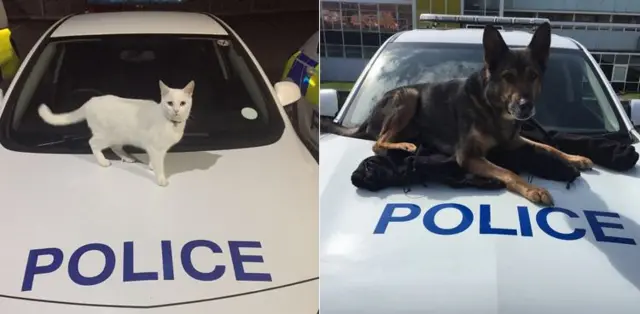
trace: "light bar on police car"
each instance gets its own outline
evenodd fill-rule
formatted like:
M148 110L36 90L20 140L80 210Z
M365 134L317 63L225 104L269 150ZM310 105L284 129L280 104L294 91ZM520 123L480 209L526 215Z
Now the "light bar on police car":
M541 25L545 23L550 23L550 20L546 18L534 18L512 17L477 16L469 15L457 15L435 14L421 14L419 18L420 21L429 22L454 23L467 24L476 24L509 25Z

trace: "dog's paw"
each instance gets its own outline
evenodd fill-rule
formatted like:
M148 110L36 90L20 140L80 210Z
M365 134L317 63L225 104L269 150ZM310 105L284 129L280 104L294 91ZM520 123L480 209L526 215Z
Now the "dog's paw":
M408 152L414 152L417 150L417 146L411 143L397 143L397 148Z
M588 158L582 156L576 155L570 155L568 160L570 164L580 170L585 170L592 169L594 164L593 161Z
M530 186L532 187L528 187L524 194L527 199L532 202L538 204L550 206L554 205L553 199L549 191L546 190L546 189L534 186Z

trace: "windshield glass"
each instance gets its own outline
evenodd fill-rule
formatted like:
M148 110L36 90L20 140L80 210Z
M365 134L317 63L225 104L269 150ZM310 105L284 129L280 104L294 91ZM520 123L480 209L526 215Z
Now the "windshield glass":
M536 112L535 119L548 130L581 133L608 133L620 131L621 120L613 106L613 101L607 93L605 87L585 55L578 50L562 49L552 49L547 71L544 77L542 92L536 102ZM479 45L454 44L410 43L390 43L381 53L372 65L361 86L355 92L342 122L349 127L359 125L364 121L376 102L385 92L397 87L413 84L440 81L466 77L483 66L483 47Z
M18 151L89 153L88 140L90 132L85 122L69 126L59 127L48 125L38 116L37 107L44 102L56 113L73 111L92 97L109 94L127 98L160 100L159 79L171 88L182 88L191 80L195 81L192 110L187 123L183 139L174 147L173 151L185 151L238 148L270 144L280 137L284 129L284 124L267 86L241 45L229 37L200 37L169 35L120 35L54 39L38 48L10 94L0 122L1 126L0 140L5 147Z

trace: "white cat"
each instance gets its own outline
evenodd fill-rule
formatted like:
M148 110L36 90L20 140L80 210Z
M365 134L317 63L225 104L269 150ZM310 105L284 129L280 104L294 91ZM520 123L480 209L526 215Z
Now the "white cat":
M110 166L111 162L103 155L102 151L107 148L111 148L116 155L126 162L137 161L123 150L123 145L130 145L144 149L149 154L149 167L154 171L158 185L164 186L168 184L164 170L164 161L167 151L181 140L192 105L192 97L195 85L194 81L190 81L183 89L173 89L166 86L163 82L159 81L161 96L160 104L150 100L144 100L123 98L112 95L93 97L78 109L67 113L56 114L52 113L49 107L42 103L38 110L39 114L46 123L58 126L73 124L86 120L92 134L89 144L98 163L104 167Z

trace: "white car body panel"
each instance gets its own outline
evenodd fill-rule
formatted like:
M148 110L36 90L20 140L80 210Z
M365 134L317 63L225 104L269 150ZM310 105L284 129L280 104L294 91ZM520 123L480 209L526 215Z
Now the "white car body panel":
M173 12L108 12L104 13L98 13L75 15L67 20L51 34L51 37L84 36L126 34L179 34L202 35L228 35L225 29L217 22L208 15L201 13Z
M0 313L120 313L124 308L129 313L194 313L216 311L226 313L315 313L318 308L318 223L317 190L318 164L298 138L264 72L253 55L237 35L231 30L259 70L261 79L268 83L271 95L278 104L285 128L281 138L271 145L250 148L168 154L166 162L169 184L166 188L158 187L151 172L141 163L131 164L116 162L109 168L98 167L92 154L41 154L16 152L0 147L4 209L8 210L0 229L4 251L0 258ZM85 286L72 282L68 269L71 256L78 248L91 243L104 244L114 252L115 265L110 276L98 284ZM54 272L35 275L31 288L24 291L25 271L30 250L57 247L63 254L62 264ZM271 281L237 281L228 241L259 241L261 247L240 248L240 255L262 255L263 262L244 261L245 273L270 273ZM182 263L181 250L184 244L196 240L212 241L222 249L221 254L204 247L196 247L191 254L192 267L201 272L211 272L217 264L225 266L224 275L213 281L196 280L189 275ZM77 264L80 273L87 277L96 276L105 266L105 257L96 250L83 255ZM125 264L132 265L135 272L157 272L157 280L124 281ZM18 71L19 76L42 41L54 29L55 24L35 45ZM171 241L172 258L164 257L161 241ZM174 279L164 279L167 262L172 260ZM48 255L41 255L36 266L47 266L54 259ZM133 242L133 253L126 251L124 242ZM226 25L223 21L199 14L219 25ZM13 92L15 79L6 93L7 98ZM68 28L66 36L74 36ZM138 155L143 161L147 155Z
M535 221L536 214L541 208L506 190L486 192L475 189L453 189L434 184L424 188L414 186L407 195L400 188L388 189L375 193L359 190L351 184L350 176L361 161L370 156L372 142L326 134L321 139L320 157L323 163L320 178L321 211L320 262L322 283L320 307L328 313L435 313L442 314L475 313L481 314L540 313L556 314L577 313L587 314L608 313L633 314L640 310L640 250L637 245L610 243L595 241L592 229L586 221L582 210L608 211L620 214L620 219L599 218L599 220L623 224L624 230L605 228L605 235L630 238L640 244L640 212L633 196L640 188L640 173L637 169L621 174L598 168L582 175L568 191L565 183L534 178L534 184L548 189L554 197L556 206L568 209L581 216L573 219L556 212L549 216L549 224L559 232L568 233L575 228L586 228L587 237L573 241L560 240L545 234ZM473 211L474 221L466 231L450 236L436 235L422 225L423 214L432 206L443 203L457 203L467 206ZM411 203L421 206L421 215L407 222L390 222L384 234L373 234L387 203ZM491 204L491 225L495 228L510 228L518 230L518 236L479 234L479 204ZM517 206L528 206L533 231L533 237L521 237ZM461 213L452 210L439 212L436 223L444 229L460 224ZM407 210L397 210L396 216L407 215Z
M319 59L318 53L319 41L319 31L317 31L305 42L300 50L306 55L317 62Z
M539 223L537 216L544 209L506 190L484 191L476 189L455 189L432 183L426 187L414 186L407 193L401 188L389 188L375 193L357 189L349 178L361 161L373 154L371 150L373 142L324 133L320 138L322 169L320 174L321 226L320 230L321 308L329 314L358 313L378 314L389 313L559 314L574 313L589 314L610 313L631 314L640 312L640 248L640 212L633 197L640 188L640 172L637 167L622 174L598 167L584 173L566 190L566 183L533 178L533 183L549 190L554 198L556 207L565 208L578 217L573 218L554 211ZM483 30L466 29L462 30L418 30L401 33L385 42L362 73L335 121L341 119L380 51L391 41L467 43L481 44ZM450 235L440 235L429 230L424 224L449 229L461 224L462 212L449 208L441 211L431 220L424 215L435 205L456 203L467 207L474 217L466 230ZM384 229L379 229L385 207L391 203L403 203L414 209L400 207L393 212L393 217L410 217L388 223ZM531 38L529 32L501 32L509 46L526 46ZM585 236L575 240L562 240L547 234L548 228L540 225L547 225L556 232L569 233L580 227L585 230ZM553 35L552 47L587 50L571 39ZM480 233L480 228L513 228L515 235ZM635 244L603 241L603 236L623 238ZM631 125L617 99L615 107L620 112L627 127ZM490 220L486 211L481 214L480 204L490 205ZM531 221L531 236L525 236L526 224L521 221ZM526 207L529 219L519 215L519 207ZM607 82L600 68L596 66L600 80ZM584 211L598 211L597 221L593 222L594 213ZM606 91L615 95L608 85Z
M317 104L314 104L309 101L304 96L295 104L297 107L297 117L298 127L305 141L309 143L316 152L318 149L318 142L319 130L317 126L319 117L319 109ZM319 39L319 32L315 32L303 45L299 50L305 55L317 62L319 61L318 51ZM304 65L315 71L311 66L305 63ZM298 58L293 62L302 62ZM314 123L313 119L317 119Z

